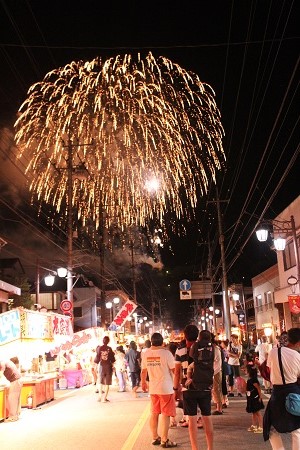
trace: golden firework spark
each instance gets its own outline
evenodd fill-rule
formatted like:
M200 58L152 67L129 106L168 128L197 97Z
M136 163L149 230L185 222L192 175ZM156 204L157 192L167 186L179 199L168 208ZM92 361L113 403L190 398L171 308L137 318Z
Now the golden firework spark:
M167 211L172 211L178 219L184 218L191 219L199 197L206 192L209 180L215 176L225 159L222 145L223 129L213 90L201 81L196 74L188 72L164 57L155 58L150 52L144 60L138 55L135 62L131 55L119 56L103 61L97 58L89 62L73 62L46 75L43 81L35 84L29 89L28 97L20 108L20 115L15 125L19 157L29 160L26 171L31 175L30 189L35 197L55 206L57 212L62 212L65 207L68 190L68 151L72 150L73 184L72 205L83 225L90 219L99 227L101 211L105 213L106 226L118 226L123 229L129 226L146 226L150 219L162 224ZM87 177L77 176L83 166L87 169Z

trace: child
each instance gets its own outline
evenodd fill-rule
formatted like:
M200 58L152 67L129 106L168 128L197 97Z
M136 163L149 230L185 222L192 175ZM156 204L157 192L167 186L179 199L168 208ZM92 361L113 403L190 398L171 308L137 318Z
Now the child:
M262 416L260 410L264 408L264 405L262 399L261 389L258 381L257 374L257 369L251 364L247 364L247 371L249 377L247 381L247 404L246 411L252 414L252 425L248 429L248 431L256 433L263 433L262 422Z

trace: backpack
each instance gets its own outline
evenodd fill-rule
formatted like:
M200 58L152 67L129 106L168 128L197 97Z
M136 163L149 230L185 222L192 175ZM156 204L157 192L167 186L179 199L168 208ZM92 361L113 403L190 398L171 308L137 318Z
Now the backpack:
M192 378L191 389L203 391L204 390L211 390L213 385L214 365L214 347L211 342L205 341L198 341L191 347L189 355L192 359L194 363L194 369Z

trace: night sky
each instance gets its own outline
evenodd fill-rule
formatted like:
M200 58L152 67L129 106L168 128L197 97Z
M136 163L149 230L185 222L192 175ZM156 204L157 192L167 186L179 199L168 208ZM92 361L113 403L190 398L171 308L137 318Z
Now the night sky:
M22 171L15 158L16 151L13 145L13 125L30 86L43 79L47 72L77 60L89 61L98 56L104 59L128 53L146 55L150 50L155 57L164 56L188 71L194 72L215 91L225 133L223 145L227 160L224 168L218 173L217 188L211 183L207 194L199 202L194 222L185 224L186 236L171 236L154 260L147 255L136 255L138 290L138 300L148 308L152 300L160 298L164 308L173 312L176 325L181 327L190 311L189 305L179 303L178 283L182 278L195 279L207 274L208 246L211 246L212 267L217 281L221 276L216 200L219 195L225 244L229 283L251 283L251 278L276 262L275 255L268 245L260 245L252 234L260 216L272 219L299 195L299 9L296 1L166 1L139 2L126 0L116 6L92 1L83 2L80 7L69 1L55 1L49 2L13 0L0 2L0 166L1 173L0 236L9 242L1 251L1 257L20 257L26 270L32 271L37 257L48 255L48 260L60 260L64 258L63 230L53 231L53 224L37 215L37 209L30 206L30 197ZM117 251L107 257L107 280L114 284L116 277L129 293L131 288L130 274L131 254ZM90 267L95 275L99 269L99 257L86 252L79 262L87 275Z

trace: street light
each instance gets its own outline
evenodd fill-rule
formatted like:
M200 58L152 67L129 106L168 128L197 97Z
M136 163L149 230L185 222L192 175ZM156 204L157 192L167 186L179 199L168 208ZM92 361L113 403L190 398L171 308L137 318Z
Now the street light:
M110 316L110 323L112 323L112 311L113 303L111 301L107 301L105 305L108 310L109 310Z
M274 239L274 246L277 251L284 251L286 244L286 238L281 236L291 233L292 238L297 274L296 278L297 282L292 284L298 284L299 293L300 291L299 285L300 279L300 266L298 249L297 242L297 238L295 222L293 214L291 215L290 220L284 220L282 221L274 219L275 220L265 220L261 226L256 230L256 236L260 242L265 242L268 237L268 225L271 225L273 229Z
M55 276L51 274L47 274L49 275L45 276L44 281L46 286L49 287L53 286L55 281Z

